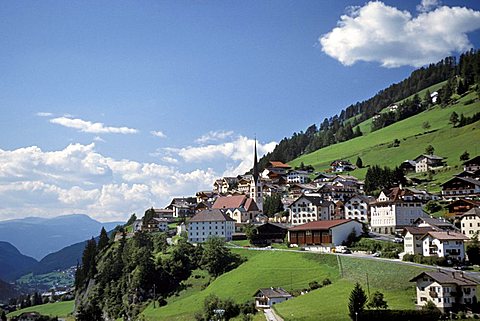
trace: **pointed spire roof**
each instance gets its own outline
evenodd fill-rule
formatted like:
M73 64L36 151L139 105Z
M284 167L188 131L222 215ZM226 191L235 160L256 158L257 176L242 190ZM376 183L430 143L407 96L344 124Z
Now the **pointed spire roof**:
M257 147L256 138L255 136L254 154L253 174L254 182L256 183L258 182L259 172L258 168L257 151Z

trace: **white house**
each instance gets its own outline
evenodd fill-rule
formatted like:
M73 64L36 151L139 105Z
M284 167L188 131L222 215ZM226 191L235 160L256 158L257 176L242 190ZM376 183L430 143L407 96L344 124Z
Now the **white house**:
M283 302L293 298L293 296L282 288L276 288L270 287L272 288L263 288L258 290L255 294L255 304L256 308L270 308L275 304Z
M235 230L235 221L219 209L207 209L209 210L200 211L188 221L187 229L189 242L194 243L203 243L210 237L220 237L228 241L232 241L232 236Z
M304 193L288 206L290 217L290 223L293 225L298 225L313 221L322 220L330 220L335 210L335 206L333 202L326 201L319 196L305 195Z
M461 221L461 231L462 233L470 238L476 233L480 233L480 208L473 208L461 215L460 223Z
M305 184L309 182L309 174L307 171L299 170L290 170L287 175L287 183L294 183Z
M295 244L299 246L310 245L333 246L341 245L353 231L356 235L360 235L363 230L363 224L355 220L341 219L340 220L314 221L301 225L295 226L289 229L288 234L288 239L291 244Z
M425 234L431 231L433 231L433 227L418 227L405 227L403 232L404 242L404 253L413 255L418 254L423 255L423 241L422 239Z
M423 272L409 281L412 282L416 282L416 306L420 308L427 304L427 302L431 301L444 313L452 309L454 305L467 306L475 302L476 300L476 289L478 282L472 279L460 272L440 271L429 271Z
M396 187L391 189L388 191L382 191L376 201L376 202L370 204L371 206L371 219L370 223L372 231L379 233L388 234L394 233L400 230L407 226L413 226L416 219L420 217L429 217L423 210L423 202L415 197L410 191Z
M346 219L355 219L362 222L367 223L370 219L370 204L375 200L373 197L361 195L356 195L347 200L344 205L344 215Z
M443 166L443 157L441 157L434 155L421 155L414 159L415 163L415 169L416 173L425 172L433 168L439 167Z
M432 256L443 257L457 260L458 261L463 261L465 257L464 241L469 240L469 238L462 234L448 231L430 231L425 234L422 238L423 246L422 244L423 252L423 256Z

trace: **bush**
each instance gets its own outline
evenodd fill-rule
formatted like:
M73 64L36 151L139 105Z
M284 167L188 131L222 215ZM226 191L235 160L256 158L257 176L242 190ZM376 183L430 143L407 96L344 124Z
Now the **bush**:
M310 290L314 290L322 287L322 285L320 285L317 281L313 281L309 283L309 286Z
M380 256L384 258L397 259L399 258L398 253L395 251L390 251L384 252L382 251Z
M403 257L403 261L407 261L422 264L433 265L444 266L448 266L448 263L446 258L442 257L438 257L434 256L426 257L419 254L411 255L413 254L405 254Z
M327 278L322 281L322 285L325 286L332 284L331 280Z
M358 321L382 321L386 320L391 321L403 321L407 320L414 321L437 321L441 315L440 311L409 310L366 310L358 315Z

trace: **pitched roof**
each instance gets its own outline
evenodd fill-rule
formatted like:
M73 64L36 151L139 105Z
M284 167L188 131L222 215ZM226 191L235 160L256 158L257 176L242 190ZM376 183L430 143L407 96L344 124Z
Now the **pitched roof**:
M425 275L428 276L440 284L455 284L461 286L471 285L473 286L478 284L478 282L465 276L462 272L458 272L436 271L425 271L410 280L410 282L414 282L421 277Z
M291 167L291 166L282 162L278 161L269 161L270 166L276 168L281 168L290 169Z
M246 211L259 211L259 209L256 203L253 199L249 198L247 198L246 203L245 201L244 207Z
M467 177L460 177L456 176L454 177L439 186L443 186L446 185L451 182L456 180L460 180L465 182L470 183L474 185L480 185L480 181L473 178Z
M260 293L264 296L268 298L289 298L293 296L282 288L262 288L257 291L255 296L256 296Z
M416 160L414 161L416 161L422 158L426 158L432 160L443 160L444 158L439 156L433 155L432 155L423 154L414 159Z
M233 196L222 196L217 198L214 203L212 207L213 209L232 208L239 208L243 206L247 198L245 195L235 195Z
M196 215L191 218L188 222L203 222L224 221L231 221L235 222L235 220L231 218L227 215L223 213L224 212L219 209L207 209L197 213Z
M309 222L301 225L295 226L289 229L290 231L303 230L328 230L334 227L350 222L356 222L360 224L362 224L360 222L350 219L339 219L337 220L333 220L315 221Z
M480 208L473 208L469 210L460 216L461 217L475 215L479 217L480 217Z
M405 226L402 234L404 235L408 232L413 235L425 235L427 232L432 231L433 231L433 228L429 227L417 227L407 226L406 228Z
M426 237L429 235L434 238L440 240L464 240L468 240L470 239L466 236L460 233L451 232L437 231L431 231L426 233L426 234L422 239Z
M429 225L441 227L454 227L454 225L449 222L445 220L441 220L436 218L428 217L420 217L416 219L414 223L417 223L418 221L422 221Z
M324 201L322 197L318 196L312 196L303 194L300 196L294 201L290 204L290 206L295 204L298 201L303 198L307 200L316 206L321 206L323 202Z
M480 155L478 156L477 156L471 159L464 162L463 165L478 164L480 164Z

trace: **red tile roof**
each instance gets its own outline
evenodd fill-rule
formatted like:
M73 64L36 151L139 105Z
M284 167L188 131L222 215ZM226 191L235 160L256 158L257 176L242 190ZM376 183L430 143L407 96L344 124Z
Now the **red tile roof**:
M221 196L216 199L212 207L213 209L232 208L237 208L241 206L245 201L246 197L245 195L237 195L235 196Z
M334 220L314 221L293 227L289 229L290 231L305 230L328 230L336 226L344 224L349 222L353 222L355 220L349 219L337 219L339 220Z
M277 168L289 168L287 169L291 168L291 166L282 162L278 161L271 161L269 162L272 167Z

